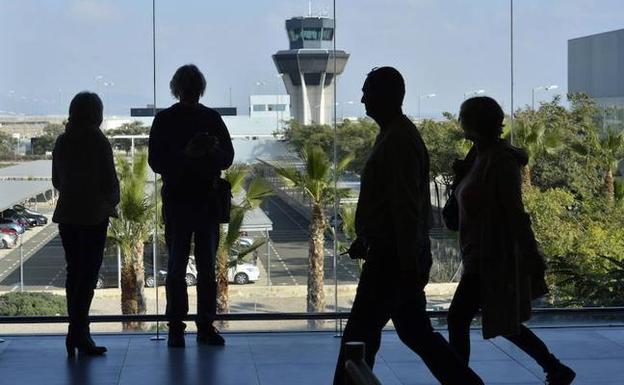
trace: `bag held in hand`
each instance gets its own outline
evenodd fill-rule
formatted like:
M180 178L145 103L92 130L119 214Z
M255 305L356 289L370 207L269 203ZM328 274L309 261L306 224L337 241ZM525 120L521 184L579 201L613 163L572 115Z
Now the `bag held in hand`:
M222 178L217 178L214 185L217 199L216 216L219 223L229 223L230 219L231 202L232 200L231 184L226 180Z

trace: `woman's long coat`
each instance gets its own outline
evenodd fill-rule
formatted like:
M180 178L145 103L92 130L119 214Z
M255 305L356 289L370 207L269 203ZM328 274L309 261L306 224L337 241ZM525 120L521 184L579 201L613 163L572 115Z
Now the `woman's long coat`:
M484 205L481 220L480 263L482 330L484 338L488 338L518 334L520 325L531 317L531 301L544 295L549 291L544 278L545 264L542 256L539 252L531 227L530 219L523 206L521 190L521 168L529 162L526 153L522 150L511 146L500 139L482 154L483 160L476 173L484 195ZM463 177L463 170L468 170L476 154L474 147L464 161L456 165L457 176L455 184ZM445 216L454 215L446 210Z

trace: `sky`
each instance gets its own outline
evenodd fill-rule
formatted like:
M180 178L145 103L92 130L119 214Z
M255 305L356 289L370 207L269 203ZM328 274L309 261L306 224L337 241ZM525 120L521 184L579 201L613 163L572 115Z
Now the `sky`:
M157 107L166 107L174 102L167 85L176 67L186 63L195 63L203 71L208 83L203 103L212 106L229 106L230 102L246 115L249 94L285 92L270 55L288 46L284 22L287 18L308 14L308 0L232 0L224 1L186 0L156 0L156 85L155 89L152 43L152 0L0 0L0 110L28 114L64 114L73 94L86 89L98 92L104 101L106 114L129 115L129 107L141 107L153 102L155 90ZM456 112L466 93L477 89L497 99L508 112L511 107L511 70L510 5L508 0L336 0L336 10L330 1L312 3L313 14L336 15L336 45L351 55L344 72L338 79L337 98L339 115L358 116L365 114L360 102L362 84L367 72L375 66L392 65L404 74L407 92L403 109L411 115L425 117L439 117L442 111ZM530 104L532 87L556 84L557 90L536 92L537 101L544 100L567 91L567 40L581 36L624 28L624 0L516 0L514 7L514 107Z

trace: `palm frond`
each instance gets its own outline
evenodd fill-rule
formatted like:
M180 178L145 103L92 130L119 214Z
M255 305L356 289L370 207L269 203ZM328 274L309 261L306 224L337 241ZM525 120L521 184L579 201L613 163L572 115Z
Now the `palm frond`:
M245 196L245 200L250 208L255 208L259 206L264 199L274 194L273 188L269 182L262 178L254 178L249 184L246 191Z
M238 260L242 260L244 257L257 250L262 246L267 243L265 239L261 238L258 238L254 240L254 242L250 246L242 248L238 250L237 257Z
M245 165L237 163L233 165L225 171L224 179L225 179L231 184L232 192L235 194L239 192L243 189L243 183L245 179L249 172L249 168Z
M244 218L246 210L240 207L233 207L230 214L230 220L228 224L228 229L224 239L224 243L223 247L229 250L238 240L240 237L240 233Z

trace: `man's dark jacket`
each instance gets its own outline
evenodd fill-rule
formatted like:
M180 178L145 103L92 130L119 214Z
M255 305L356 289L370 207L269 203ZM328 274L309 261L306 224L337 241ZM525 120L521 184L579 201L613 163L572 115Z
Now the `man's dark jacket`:
M178 103L156 114L150 133L149 144L149 164L154 171L162 175L163 181L162 195L164 202L198 203L205 202L214 193L215 181L220 176L221 170L227 169L232 163L234 155L231 139L226 126L218 112L201 104L189 105ZM194 136L199 133L206 133L217 138L219 142L217 148L201 158L192 158L186 155L185 148Z

